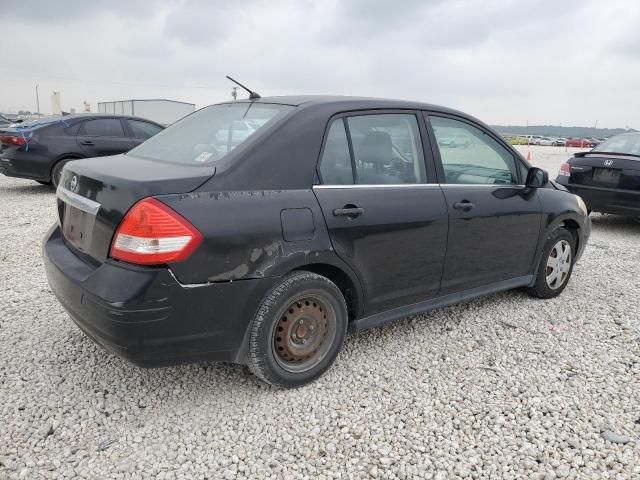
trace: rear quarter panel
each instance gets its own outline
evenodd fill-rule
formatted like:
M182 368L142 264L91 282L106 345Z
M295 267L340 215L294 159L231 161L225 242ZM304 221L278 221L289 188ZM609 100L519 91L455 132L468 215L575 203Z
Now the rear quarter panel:
M355 276L333 251L321 210L311 189L294 190L272 190L197 192L191 194L162 196L158 198L189 220L204 235L203 243L187 261L170 265L179 282L187 284L231 281L255 278L277 277L302 266L317 263L329 264L340 268L354 280Z

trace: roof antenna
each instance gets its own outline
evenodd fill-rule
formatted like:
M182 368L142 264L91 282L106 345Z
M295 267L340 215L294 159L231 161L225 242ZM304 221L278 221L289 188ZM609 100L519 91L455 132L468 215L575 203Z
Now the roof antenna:
M245 90L249 93L249 99L252 100L260 99L261 97L258 93L251 90L237 81L231 77L227 75L226 78L233 82Z

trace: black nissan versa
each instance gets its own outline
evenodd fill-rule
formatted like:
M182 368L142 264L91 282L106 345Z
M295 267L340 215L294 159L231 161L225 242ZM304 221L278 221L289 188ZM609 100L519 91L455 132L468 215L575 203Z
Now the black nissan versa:
M546 172L531 166L498 135L480 121L456 111L423 103L346 97L274 97L211 106L195 112L124 155L66 164L57 193L59 221L46 236L43 248L47 275L53 291L79 327L99 344L141 366L157 366L204 360L243 362L261 379L280 386L297 386L317 378L333 363L347 332L373 327L413 314L498 291L522 287L540 298L556 297L564 289L589 237L590 224L583 201L548 179Z

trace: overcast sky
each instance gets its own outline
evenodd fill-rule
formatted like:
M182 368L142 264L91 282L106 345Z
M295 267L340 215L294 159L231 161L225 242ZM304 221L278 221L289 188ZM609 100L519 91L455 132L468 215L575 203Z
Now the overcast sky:
M195 103L198 107L230 99L231 84L223 77L231 74L265 96L304 93L358 95L413 99L461 109L491 124L552 124L611 127L640 127L640 5L639 0L409 0L225 1L135 0L100 2L80 0L11 2L0 0L1 37L0 48L0 111L36 110L35 85L39 84L41 111L51 112L50 92L60 90L63 109L81 109L84 99L96 110L96 102L135 98L168 98Z

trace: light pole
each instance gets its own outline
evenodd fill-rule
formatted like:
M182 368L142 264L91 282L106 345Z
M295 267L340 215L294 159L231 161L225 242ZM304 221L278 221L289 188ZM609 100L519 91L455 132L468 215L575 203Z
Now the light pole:
M39 101L38 89L39 85L37 84L36 84L35 88L36 94L37 110L36 114L37 112L38 117L40 116Z

